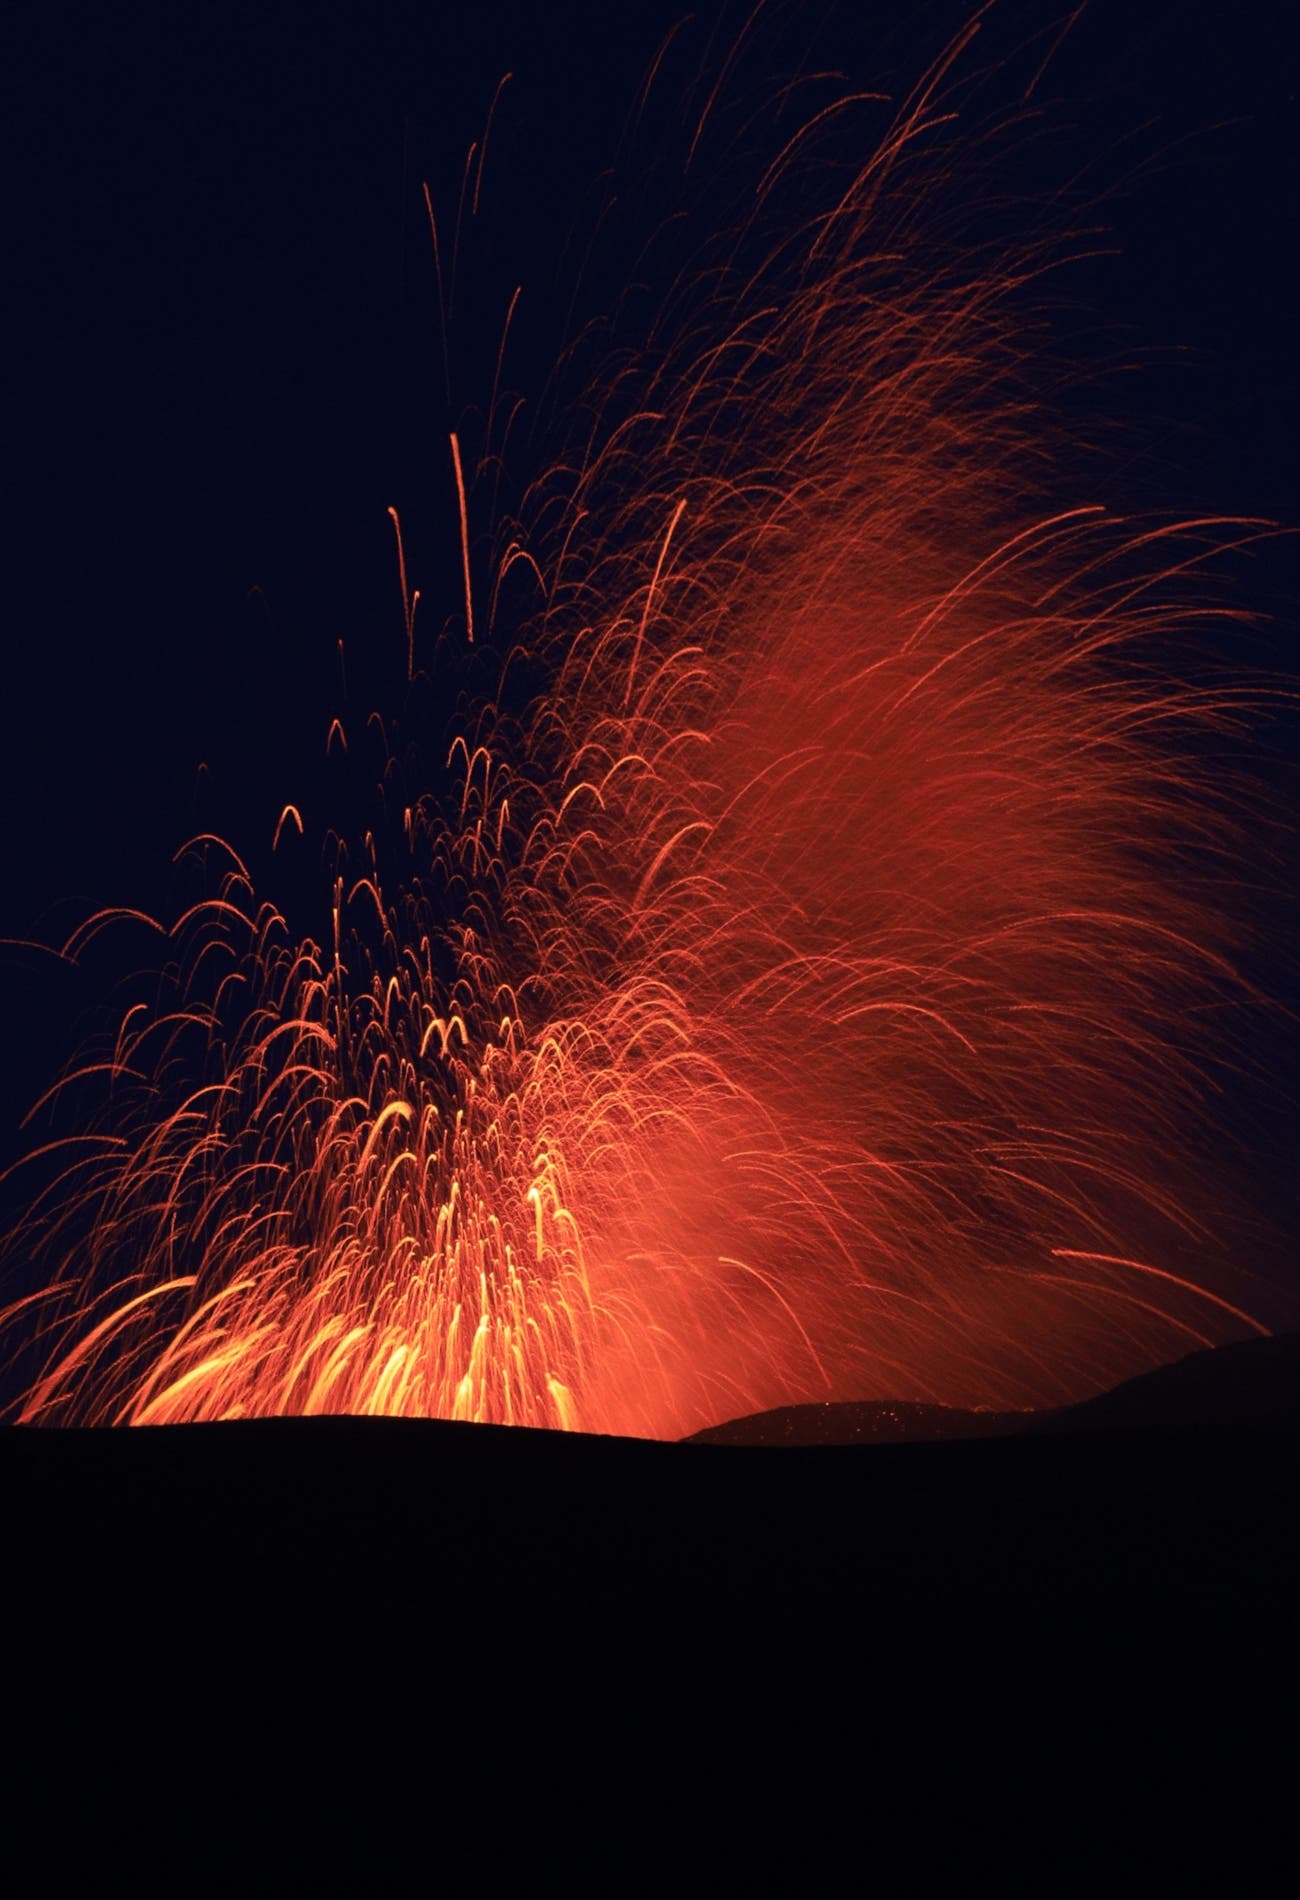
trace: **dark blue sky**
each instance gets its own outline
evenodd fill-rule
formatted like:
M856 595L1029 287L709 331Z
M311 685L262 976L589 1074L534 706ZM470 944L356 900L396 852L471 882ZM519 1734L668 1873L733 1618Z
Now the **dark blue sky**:
M463 160L503 71L515 74L496 119L456 340L457 402L481 400L511 287L524 283L510 372L520 390L540 389L560 340L574 255L635 90L680 7L654 0L458 6L365 0L296 5L258 3L7 8L0 54L8 144L2 173L7 321L3 746L0 750L0 935L59 937L96 904L168 905L170 855L201 818L264 853L279 805L313 777L336 692L335 640L400 661L402 636L387 505L401 505L417 577L428 595L457 585L438 327L420 181L450 218ZM1093 266L1082 289L1140 345L1189 351L1153 366L1134 405L1164 422L1150 456L1173 490L1149 501L1300 519L1294 449L1300 413L1294 346L1299 69L1294 30L1275 0L1132 6L1096 0L1063 46L1040 96L1064 101L1077 152L1138 173L1111 207L1121 255ZM891 5L789 8L789 45L816 31L818 60L867 85L917 71L970 9ZM8 1147L14 1118L62 1054L72 1001L20 956L5 965L11 998L0 1110ZM1071 9L996 7L985 37L998 57ZM1285 602L1296 562L1280 551L1259 561L1260 597ZM681 76L707 62L708 26L721 9L704 4L687 32ZM1033 154L1016 186L1031 195L1049 182ZM598 272L584 292L594 308L621 288ZM198 762L211 767L210 806L195 802ZM628 179L654 213L656 184Z

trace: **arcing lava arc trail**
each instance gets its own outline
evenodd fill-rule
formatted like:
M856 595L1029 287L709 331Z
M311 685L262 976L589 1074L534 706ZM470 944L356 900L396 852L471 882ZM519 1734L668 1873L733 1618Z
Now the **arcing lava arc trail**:
M737 77L721 59L682 122L683 217L645 235L655 315L574 335L542 450L513 430L509 372L433 445L461 542L463 599L418 600L396 523L410 686L450 678L436 735L403 730L401 705L330 724L329 749L379 747L377 819L343 846L325 815L285 804L277 835L326 839L329 929L305 937L250 875L239 840L200 836L182 849L195 894L154 931L160 977L40 1105L34 1194L7 1252L38 1280L7 1311L23 1421L147 1423L322 1412L405 1414L673 1437L733 1414L806 1398L884 1395L1003 1407L1056 1401L1199 1345L1262 1330L1248 1290L1218 1270L1202 1182L1205 1104L1251 995L1234 958L1233 884L1257 826L1246 792L1219 760L1244 748L1267 686L1215 661L1217 633L1250 617L1221 575L1268 523L1111 513L1103 457L1072 457L1047 331L1058 266L1096 237L1077 209L1007 218L988 177L1030 115L1019 106L994 127L974 94L978 20L893 97L817 77L722 112ZM448 296L463 222L488 216L482 143L448 212L428 211ZM122 915L91 917L60 950L75 959Z

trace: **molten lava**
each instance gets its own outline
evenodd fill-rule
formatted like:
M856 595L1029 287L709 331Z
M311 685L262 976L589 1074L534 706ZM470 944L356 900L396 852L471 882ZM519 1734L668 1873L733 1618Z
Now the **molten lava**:
M489 477L459 432L450 439L466 589L461 637L497 656L497 691L468 706L392 842L370 837L334 870L328 939L299 938L226 842L204 837L185 848L208 888L168 930L160 1001L135 1005L75 1074L104 1097L14 1239L45 1288L9 1313L43 1343L16 1415L26 1420L142 1423L322 1412L390 1413L676 1437L726 1416L811 1397L877 1395L999 1407L1053 1401L1255 1323L1183 1263L1204 1246L1193 1131L1209 1069L1208 1012L1241 996L1220 886L1246 823L1204 766L1215 736L1242 730L1253 693L1204 671L1169 671L1168 654L1215 630L1199 567L1250 524L1117 522L1090 496L1044 506L1037 466L1056 440L1033 381L1026 297L1054 254L1046 241L962 247L940 213L966 161L938 147L941 93L958 46L808 214L810 126L758 168L751 223L683 271L639 357L615 356L516 513L482 524ZM420 645L398 530L410 674ZM97 917L64 947L71 958L113 917ZM276 841L305 823L288 805Z

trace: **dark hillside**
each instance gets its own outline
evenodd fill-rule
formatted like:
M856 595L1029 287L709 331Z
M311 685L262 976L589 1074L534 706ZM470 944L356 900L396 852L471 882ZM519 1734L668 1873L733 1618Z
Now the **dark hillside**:
M982 1441L745 1449L582 1438L446 1424L336 1419L81 1434L11 1430L0 1439L7 1535L11 1827L46 1870L33 1892L498 1892L512 1879L564 1867L581 1891L671 1892L699 1882L720 1891L824 1892L825 1865L852 1846L864 1869L909 1867L922 1892L938 1858L1001 1881L1047 1826L1074 1856L1138 1852L1182 1892L1180 1867L1232 1865L1244 1819L1283 1864L1298 1557L1295 1504L1300 1461L1294 1341L1268 1341L1194 1360L1080 1410L1106 1429L1038 1431Z

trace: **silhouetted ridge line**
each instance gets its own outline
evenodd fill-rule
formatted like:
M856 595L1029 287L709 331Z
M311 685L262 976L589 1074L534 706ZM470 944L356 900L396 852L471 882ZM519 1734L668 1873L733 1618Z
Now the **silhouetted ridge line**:
M722 1445L774 1446L909 1443L1084 1432L1106 1429L1296 1431L1300 1426L1300 1335L1281 1335L1196 1352L1171 1365L1135 1377L1104 1393L1075 1405L1043 1411L975 1412L941 1406L887 1401L807 1404L782 1407L708 1428L686 1442Z

